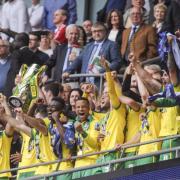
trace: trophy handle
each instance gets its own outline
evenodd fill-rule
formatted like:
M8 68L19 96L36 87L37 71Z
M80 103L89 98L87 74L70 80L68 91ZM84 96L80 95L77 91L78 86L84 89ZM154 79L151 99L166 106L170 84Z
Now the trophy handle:
M23 106L23 104L20 98L19 98L15 96L10 96L12 97L9 97L8 101L10 106L14 108L18 108Z

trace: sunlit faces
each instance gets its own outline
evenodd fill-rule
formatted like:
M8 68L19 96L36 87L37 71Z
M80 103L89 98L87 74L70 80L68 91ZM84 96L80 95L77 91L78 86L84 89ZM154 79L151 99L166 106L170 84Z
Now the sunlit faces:
M137 88L137 80L135 75L132 75L131 80L131 88Z
M119 17L117 13L118 12L113 11L111 14L111 24L114 25L119 25L120 21Z
M110 99L108 91L108 89L109 88L105 87L101 97L100 104L101 109L104 110L108 110L110 107Z
M42 46L46 46L45 45L50 47L50 37L47 35L41 35L41 39L40 43Z
M84 100L77 100L76 103L76 113L79 118L81 122L86 121L89 115L89 110L90 110L88 101Z
M132 0L132 6L137 7L143 8L142 7L144 6L145 2L144 0Z
M140 25L142 22L142 13L143 15L141 8L133 7L131 10L131 14L130 15L132 23L132 24L136 25Z
M164 21L165 20L165 16L166 14L165 10L161 8L157 8L154 12L154 16L157 21Z
M56 11L55 12L53 18L53 22L56 26L56 24L64 23L66 21L67 17L64 15L63 10L58 10Z
M66 32L66 37L68 41L69 44L77 44L79 37L79 30L77 26L73 26L69 28L68 28Z
M68 102L69 98L69 95L71 90L71 86L67 84L63 84L63 90L64 88L63 94L63 98L65 102Z
M104 40L104 39L106 36L106 32L105 27L98 25L100 26L94 27L92 27L91 31L92 29L92 36L95 41L100 41Z
M32 0L32 4L35 5L39 4L40 2L40 0Z
M36 49L39 45L39 41L37 36L30 34L29 37L29 48L33 50L34 49Z
M92 23L90 20L87 20L83 22L83 27L85 31L87 34L90 33L91 33Z
M0 58L3 58L8 55L9 51L9 46L8 42L4 41L5 40L0 40Z
M170 83L170 78L167 72L163 70L162 73L162 77L161 77L163 84Z
M70 95L70 104L71 106L75 106L76 105L76 101L80 98L80 95L78 91L72 91Z

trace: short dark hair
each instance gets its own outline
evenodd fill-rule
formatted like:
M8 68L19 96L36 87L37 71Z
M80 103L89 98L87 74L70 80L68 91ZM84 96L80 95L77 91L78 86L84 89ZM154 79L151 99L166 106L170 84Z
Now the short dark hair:
M53 98L52 98L51 102L54 101L56 101L57 104L55 105L57 106L59 110L64 110L65 108L65 101L60 97L55 97Z
M70 96L73 91L77 91L79 94L81 98L83 94L83 91L79 88L75 88L71 89L71 90L69 94L69 98Z
M27 33L23 32L21 33L16 34L15 39L17 39L23 43L25 45L23 46L28 46L29 44L29 37Z
M38 31L33 31L28 33L30 34L28 35L33 35L37 37L38 41L42 40L41 39L41 34L40 33L42 32Z
M84 97L79 97L81 98L78 98L76 102L79 101L86 101L87 105L89 106L90 105L88 99Z
M93 24L92 27L96 28L100 26L103 27L106 32L107 32L107 27L103 24L105 23L99 22L97 22Z
M35 114L40 113L43 117L47 117L48 115L47 109L47 105L43 104L38 104L36 110L35 109Z
M53 95L55 97L59 95L60 94L58 93L63 91L63 87L60 83L56 82L51 82L53 83L48 83L44 85L44 89L47 93L47 91L51 91L51 92Z

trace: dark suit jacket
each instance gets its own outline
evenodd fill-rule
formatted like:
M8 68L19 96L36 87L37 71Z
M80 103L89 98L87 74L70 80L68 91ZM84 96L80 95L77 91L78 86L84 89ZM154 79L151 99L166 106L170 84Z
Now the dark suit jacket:
M137 31L134 36L131 42L130 47L130 51L132 51L135 55L136 58L141 61L147 60L147 59L155 57L158 55L157 48L157 35L155 30L152 26L148 25L142 24ZM131 28L127 28L129 29L124 30L123 34L122 39L121 53L124 58L126 50L127 49L128 41L131 30Z
M101 52L102 53L98 55L102 55L110 62L110 66L111 70L119 70L120 66L120 55L117 44L116 43L111 41L107 39L103 42ZM88 44L82 52L75 60L71 65L66 71L70 73L74 73L80 66L81 68L81 73L86 73L90 57L94 47L94 42L92 42ZM101 72L104 72L104 69L101 69Z
M57 80L55 81L60 81L61 79L61 77L63 69L65 59L68 47L67 44L62 44L64 45L57 45L54 51L52 56L51 57L48 62L49 71L54 67L52 73L52 79ZM47 73L49 74L49 72Z
M11 55L11 65L10 69L8 73L7 80L5 87L4 95L5 94L8 98L11 94L12 96L12 90L15 85L15 78L17 74L18 74L22 64L27 64L29 66L35 63L36 64L42 65L45 64L44 62L40 61L38 57L30 50L29 49L28 47L25 47L19 50L14 50Z

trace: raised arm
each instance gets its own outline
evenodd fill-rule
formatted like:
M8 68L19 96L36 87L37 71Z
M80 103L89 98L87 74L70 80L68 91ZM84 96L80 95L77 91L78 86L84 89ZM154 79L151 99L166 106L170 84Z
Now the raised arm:
M6 127L6 131L7 131L9 132L11 127L12 127L18 131L20 131L26 134L30 137L31 137L31 128L26 125L25 124L22 118L22 116L21 118L19 114L17 118L12 118L14 117L4 114L3 113L2 117L7 123Z
M42 119L38 118L34 118L27 115L28 114L23 114L23 118L25 121L26 122L31 126L36 129L40 131L42 134L47 135L48 133L48 129L45 124L45 123Z
M129 60L133 63L133 67L134 66L139 77L142 79L145 86L148 90L150 94L155 94L160 92L161 87L161 83L154 79L153 78L151 74L142 68L142 67L139 61L136 60L132 52L129 57Z
M101 65L103 66L106 71L106 78L108 89L108 91L110 99L112 106L112 107L116 109L117 108L121 105L121 103L116 92L115 87L112 76L110 70L110 68L107 61L106 61L103 56L100 61L101 61Z

